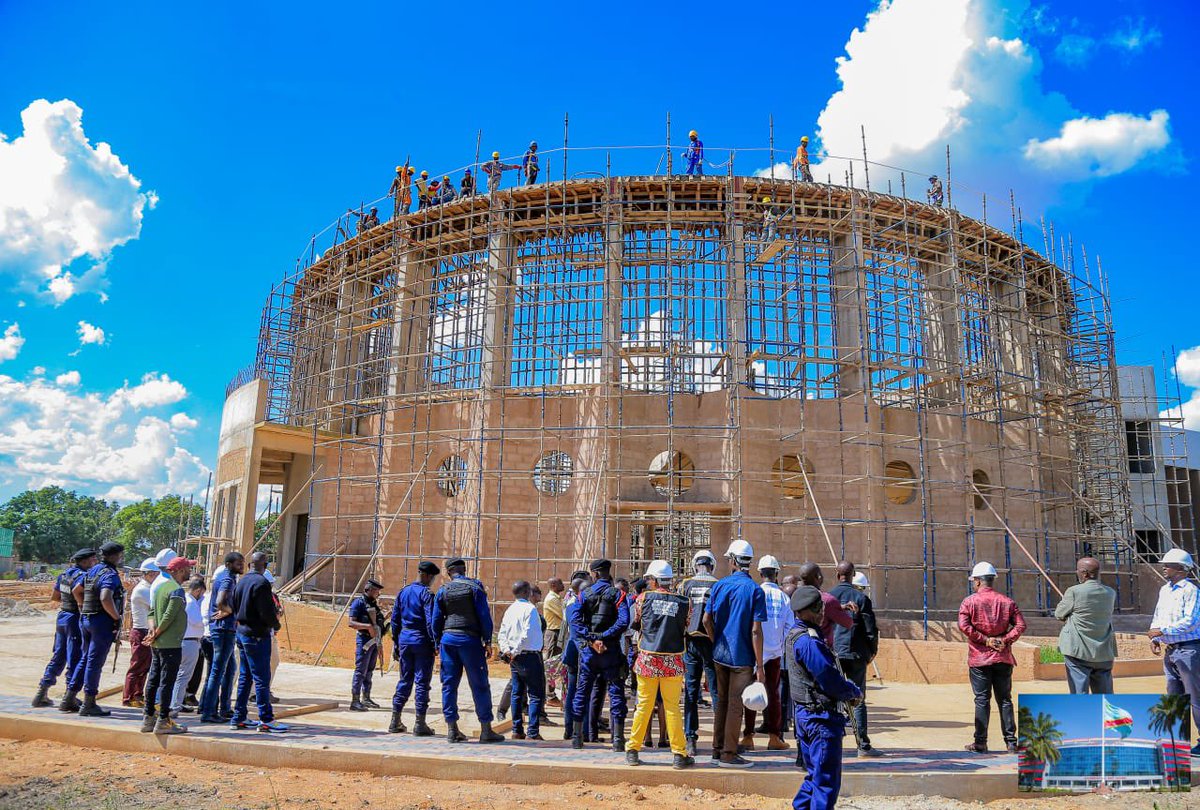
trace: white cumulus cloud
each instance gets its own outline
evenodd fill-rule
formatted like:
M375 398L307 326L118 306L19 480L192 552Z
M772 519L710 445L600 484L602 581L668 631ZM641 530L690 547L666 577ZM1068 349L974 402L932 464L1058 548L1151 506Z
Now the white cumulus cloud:
M158 497L173 492L193 492L204 486L209 470L198 457L181 444L180 432L194 426L194 420L180 421L177 414L166 418L144 411L186 398L187 390L164 374L148 374L138 386L125 385L109 393L77 390L79 373L69 371L52 381L37 376L24 381L0 374L0 479L28 488L57 484L92 494L126 501L147 497Z
M105 331L101 328L82 320L78 322L77 333L79 340L81 346L90 344L101 345L105 344L106 336Z
M6 328L0 338L0 362L16 359L25 341L20 332L20 328L18 323L13 323Z
M172 415L169 421L172 428L180 431L195 429L199 424L197 420L188 416L186 413L180 412Z
M1168 112L1159 109L1144 117L1123 113L1110 113L1103 118L1080 117L1063 123L1059 136L1045 140L1029 139L1024 150L1025 157L1037 166L1072 177L1108 176L1128 171L1145 158L1164 149L1170 141Z
M12 275L21 289L38 291L59 304L78 293L92 291L102 294L106 264L113 249L139 236L145 209L153 207L158 199L153 192L142 192L140 182L106 142L93 144L82 129L82 109L70 99L51 102L39 98L21 112L23 133L10 141L0 134L0 273ZM85 258L90 261L80 269L74 262Z

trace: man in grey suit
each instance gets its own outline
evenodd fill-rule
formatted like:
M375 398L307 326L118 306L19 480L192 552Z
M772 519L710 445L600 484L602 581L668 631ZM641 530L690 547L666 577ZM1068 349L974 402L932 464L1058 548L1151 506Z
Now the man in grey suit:
M1060 634L1059 648L1065 659L1068 683L1071 694L1109 694L1113 693L1112 668L1117 650L1111 621L1116 599L1115 591L1099 582L1100 564L1096 558L1084 557L1077 562L1078 584L1068 588L1055 610L1055 617L1066 623Z

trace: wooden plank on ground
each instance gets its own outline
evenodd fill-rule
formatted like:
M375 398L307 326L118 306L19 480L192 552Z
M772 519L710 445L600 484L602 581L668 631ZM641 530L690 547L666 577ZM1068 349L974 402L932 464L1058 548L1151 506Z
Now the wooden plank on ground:
M274 711L275 718L285 718L292 717L324 711L331 710L338 708L340 704L338 701L328 701L291 707Z

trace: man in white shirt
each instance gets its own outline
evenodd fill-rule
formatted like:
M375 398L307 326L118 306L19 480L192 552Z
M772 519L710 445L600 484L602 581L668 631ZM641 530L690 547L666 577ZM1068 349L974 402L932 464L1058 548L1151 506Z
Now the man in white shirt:
M513 585L512 592L516 600L505 612L498 635L498 646L502 659L510 663L512 692L513 739L541 740L539 720L545 698L545 672L542 657L543 636L540 616L530 600L532 586L528 581L520 580ZM528 736L523 726L526 704L528 713Z
M180 667L172 695L171 716L176 718L181 710L186 689L200 658L201 640L204 633L204 625L201 602L206 592L205 580L200 575L190 578L185 588L185 601L187 624L182 644L182 654Z
M760 559L757 567L762 581L761 586L765 599L768 619L762 623L763 645L763 666L766 673L766 685L768 700L764 726L769 736L767 750L786 750L791 747L782 738L782 709L779 688L782 670L784 638L795 623L794 615L790 607L790 599L777 582L781 565L778 559L770 554ZM756 712L745 709L743 738L740 745L753 752Z
M1161 588L1148 635L1156 655L1165 648L1164 667L1167 694L1187 694L1190 700L1195 729L1200 729L1200 589L1189 579L1195 568L1193 558L1183 549L1171 549L1161 558L1162 572L1167 582ZM1200 742L1191 749L1192 756L1200 756Z
M142 579L133 589L130 596L131 629L129 637L130 645L130 659L124 683L122 706L138 708L144 706L143 695L146 679L152 660L151 648L141 643L149 631L151 604L151 585L159 578L160 570L153 558L146 558L141 565Z

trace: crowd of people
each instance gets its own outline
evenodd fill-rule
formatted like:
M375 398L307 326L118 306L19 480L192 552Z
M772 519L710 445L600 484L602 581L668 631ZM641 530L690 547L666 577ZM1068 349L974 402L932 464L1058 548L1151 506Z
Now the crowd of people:
M722 768L746 768L762 734L768 751L789 751L788 730L797 742L796 761L807 773L795 806L832 806L839 791L845 730L852 730L857 757L882 756L870 741L866 693L867 673L880 645L868 579L848 560L836 565L836 585L825 591L823 569L810 561L784 577L779 559L765 554L754 567L751 544L737 539L726 550L723 578L711 551L696 553L688 577L678 578L669 562L655 559L634 581L614 577L613 562L601 558L564 579L550 577L545 598L538 584L517 580L497 630L484 586L468 575L465 559L418 563L416 579L398 591L389 614L379 602L384 585L370 578L346 610L356 641L350 711L382 708L372 697L373 677L387 636L401 673L391 702L390 734L409 732L403 716L412 698L414 736L434 736L428 717L435 657L439 662L445 739L462 744L458 689L465 674L482 743L499 743L487 664L496 655L509 667L510 679L499 709L512 715L512 739L537 742L551 724L545 708L562 708L565 738L575 750L608 739L632 767L645 747L670 748L677 770L696 765L700 707L712 707L711 762ZM47 692L65 672L66 690L58 709L89 718L112 714L97 704L100 677L128 611L130 652L122 705L142 709L143 733L185 734L180 714L197 713L201 722L281 734L288 728L274 720L272 687L281 611L264 554L231 552L208 582L194 573L195 563L166 548L140 564L136 583L122 579L123 546L108 542L97 550L81 549L54 584L53 598L60 602L53 652L33 701L35 707L53 706ZM1007 752L1018 751L1012 691L1013 645L1027 629L1017 602L995 590L996 568L980 561L969 574L972 591L959 608L958 626L967 640L970 681L975 697L975 734L966 751L986 754L992 701L996 700ZM1065 591L1054 613L1064 624L1060 639L1070 693L1110 693L1117 649L1111 623L1116 593L1101 582L1101 562L1085 556L1077 564L1078 583ZM1188 695L1200 729L1200 602L1191 555L1174 548L1160 560L1164 581L1148 634L1155 654L1163 654L1167 693ZM248 719L252 689L259 719ZM635 698L628 734L629 695ZM658 716L657 744L651 729Z

